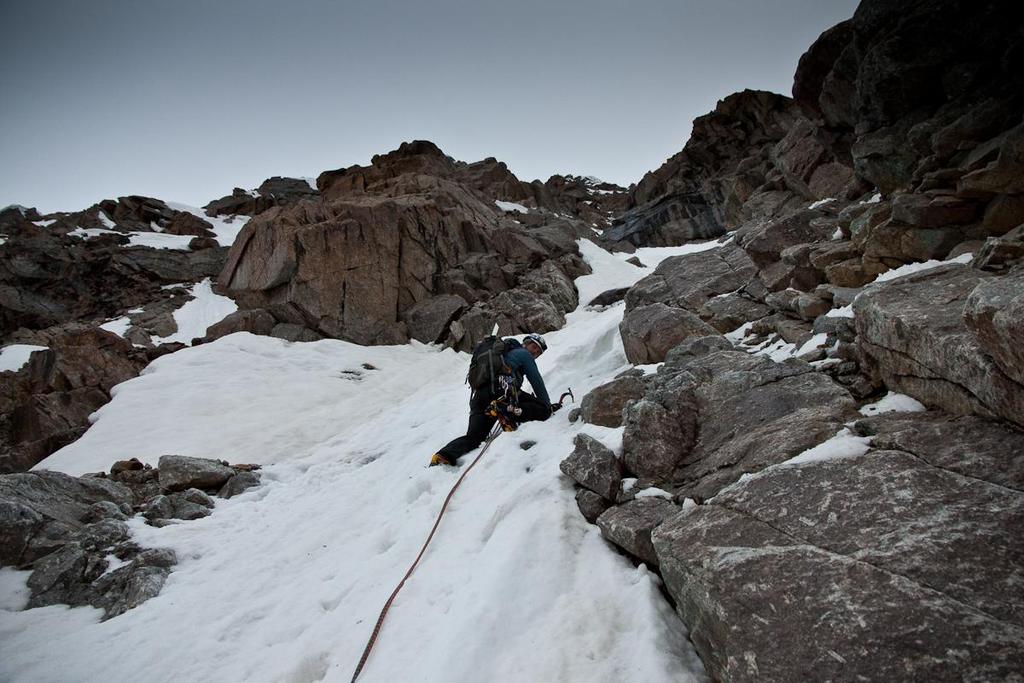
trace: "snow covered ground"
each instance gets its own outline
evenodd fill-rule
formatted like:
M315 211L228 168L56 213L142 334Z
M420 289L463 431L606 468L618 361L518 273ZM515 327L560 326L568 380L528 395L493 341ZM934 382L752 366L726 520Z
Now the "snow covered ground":
M173 315L178 331L167 337L156 338L152 341L156 344L179 342L189 345L193 339L204 336L208 328L238 310L233 299L213 293L211 278L207 278L192 286L189 291L193 298L176 310Z
M219 216L213 217L209 216L200 208L175 202L166 202L167 206L172 209L190 213L210 223L218 243L222 246L231 246L246 223L250 220L249 216L242 215L236 216Z
M160 595L122 616L101 624L99 610L56 606L23 611L25 572L0 571L0 681L348 681L384 602L418 551L460 469L425 466L431 453L464 429L467 412L466 355L415 343L394 347L364 347L333 340L299 344L241 333L159 358L138 377L115 387L113 400L97 412L87 434L40 464L74 474L107 469L116 459L134 457L154 463L165 453L265 464L262 487L218 504L211 517L158 529L133 521L133 535L144 545L175 548L180 559ZM679 620L662 597L654 575L617 554L578 513L570 482L557 469L581 430L617 448L622 431L567 422L568 407L545 423L529 423L513 434L501 434L455 496L430 549L396 601L359 681L699 681L707 678ZM553 397L571 386L578 398L628 367L617 328L623 313L622 303L600 310L577 310L569 315L565 329L545 335L550 349L538 362ZM633 284L666 256L716 247L715 243L638 251L646 270L582 241L581 250L596 272L577 281L583 302L604 290Z

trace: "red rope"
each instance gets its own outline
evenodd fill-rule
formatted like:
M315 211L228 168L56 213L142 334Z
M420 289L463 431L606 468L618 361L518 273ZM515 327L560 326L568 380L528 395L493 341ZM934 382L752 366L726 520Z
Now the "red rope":
M480 452L458 479L448 494L429 534L418 555L386 602L379 616L370 638L364 650L351 680L354 683L362 670L368 658L378 636L385 617L398 593L412 574L430 543L449 504L455 492L466 476L482 457L497 435L501 433L501 427L499 422L495 427Z

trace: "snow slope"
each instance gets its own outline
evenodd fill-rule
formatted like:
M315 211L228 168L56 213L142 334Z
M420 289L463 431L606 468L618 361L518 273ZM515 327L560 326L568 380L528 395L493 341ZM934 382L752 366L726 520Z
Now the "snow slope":
M349 680L383 603L411 563L460 469L424 467L431 453L464 429L469 391L462 382L469 356L433 346L365 347L333 340L299 344L241 333L159 358L138 377L115 387L113 400L94 415L94 424L84 436L40 464L74 474L108 468L115 459L135 456L152 463L168 452L264 464L262 487L218 504L209 518L156 529L133 520L133 534L142 544L175 548L180 559L160 595L126 614L101 624L99 610L56 606L17 612L10 607L24 603L24 577L0 576L0 681L132 681L229 680L302 682ZM622 431L567 422L565 409L550 420L500 435L457 493L430 549L391 610L360 681L673 681L707 680L681 624L659 592L657 577L616 553L576 510L572 486L557 469L581 429L616 448ZM617 328L623 313L622 305L570 313L565 329L546 335L550 350L538 360L551 395L571 386L578 397L628 367ZM596 272L577 281L583 301L605 289L629 285L650 272L583 241L581 250ZM639 251L640 259L650 267L669 255L715 247L710 244Z

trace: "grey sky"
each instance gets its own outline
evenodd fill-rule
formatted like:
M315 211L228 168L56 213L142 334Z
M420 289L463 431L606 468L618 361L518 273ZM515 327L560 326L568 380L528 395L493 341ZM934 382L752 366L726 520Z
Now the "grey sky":
M589 174L627 185L680 149L688 136L692 119L711 110L718 99L745 87L789 93L798 58L823 30L852 15L857 3L851 0L669 0L541 2L342 0L251 1L145 0L0 0L0 23L6 28L0 46L0 206L14 202L48 211L81 209L103 198L139 193L197 205L229 192L234 185L250 188L272 175L307 175L360 162L410 139L430 139L455 158L471 161L495 155L525 181L560 173Z

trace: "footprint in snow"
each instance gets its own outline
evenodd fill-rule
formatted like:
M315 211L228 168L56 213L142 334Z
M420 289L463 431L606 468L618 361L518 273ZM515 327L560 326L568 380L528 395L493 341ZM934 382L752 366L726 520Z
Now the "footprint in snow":
M407 490L405 496L406 503L411 504L420 498L424 493L428 493L432 491L432 485L430 479L417 479Z

